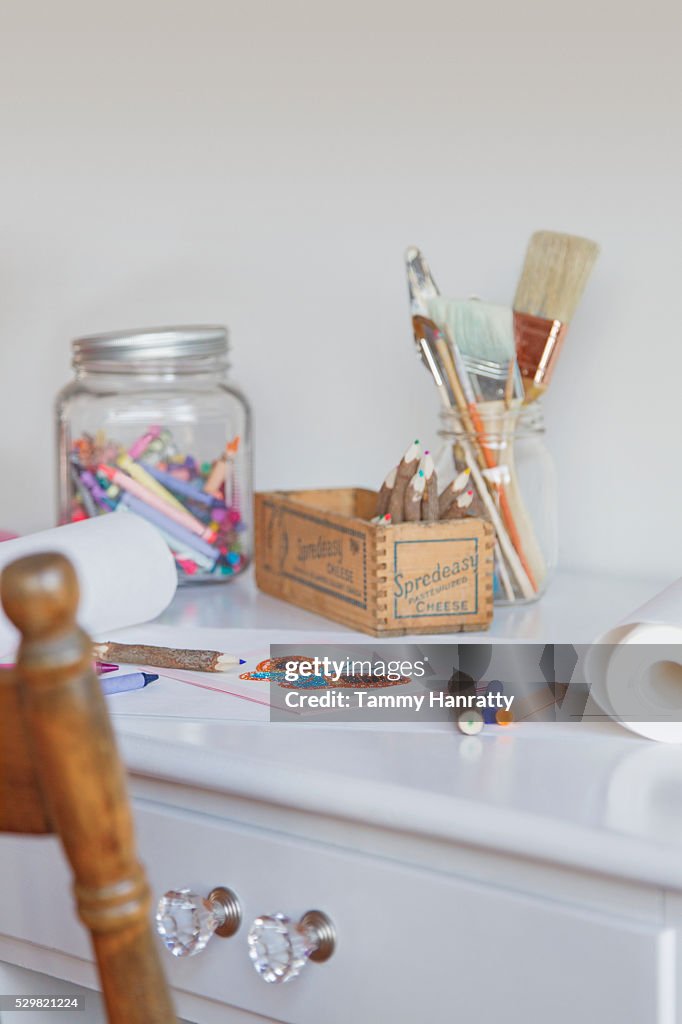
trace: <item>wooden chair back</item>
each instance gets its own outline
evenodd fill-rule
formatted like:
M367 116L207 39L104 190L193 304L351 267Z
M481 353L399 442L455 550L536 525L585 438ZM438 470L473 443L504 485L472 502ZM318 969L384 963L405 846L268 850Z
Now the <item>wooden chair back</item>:
M78 587L75 570L62 555L47 553L22 558L6 567L0 579L0 593L4 610L22 634L15 668L0 671L0 721L3 725L3 739L0 745L0 831L27 833L57 833L73 870L76 905L81 920L90 931L110 1024L177 1024L150 921L150 893L145 873L136 856L133 827L124 774L99 681L93 668L91 639L76 625Z

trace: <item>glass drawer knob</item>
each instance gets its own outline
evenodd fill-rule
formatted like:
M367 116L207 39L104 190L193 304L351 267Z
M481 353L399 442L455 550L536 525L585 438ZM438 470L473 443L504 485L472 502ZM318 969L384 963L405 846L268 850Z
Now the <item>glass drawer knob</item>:
M158 904L155 916L156 929L170 953L177 957L189 957L201 952L214 934L226 938L236 934L241 920L241 908L237 897L231 890L221 887L212 890L206 898L188 889L169 890L163 895Z
M331 920L321 911L309 911L296 923L282 913L261 916L255 919L248 933L249 955L258 974L268 983L285 983L298 976L309 960L324 962L332 955L336 942L335 931Z

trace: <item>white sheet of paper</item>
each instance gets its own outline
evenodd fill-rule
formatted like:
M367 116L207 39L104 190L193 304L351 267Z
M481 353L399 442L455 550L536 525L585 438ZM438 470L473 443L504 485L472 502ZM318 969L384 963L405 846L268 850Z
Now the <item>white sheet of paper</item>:
M154 527L136 515L107 515L28 535L0 544L0 570L10 562L27 555L50 551L60 552L71 560L78 575L80 590L78 621L89 632L120 629L130 624L144 622L158 616L168 605L176 592L177 578L175 563L167 546ZM12 661L18 637L16 630L0 609L0 651L3 661Z
M241 680L239 675L255 670L258 664L270 657L270 644L286 644L297 653L307 654L313 645L324 647L324 653L332 658L346 656L349 643L359 641L371 650L376 646L374 638L335 633L311 633L303 631L252 629L207 629L199 627L175 627L153 623L120 631L96 639L170 647L217 650L244 658L246 663L226 673L202 673L179 670L159 670L160 679L141 690L111 696L106 700L113 715L155 716L187 720L211 718L215 720L268 721L270 713L270 682L263 680ZM352 728L432 729L438 723L423 721L393 723L378 720L352 723ZM292 720L313 719L326 711L291 709ZM140 666L121 666L124 670L136 671ZM408 692L408 686L402 685L399 692ZM410 685L423 692L416 683Z

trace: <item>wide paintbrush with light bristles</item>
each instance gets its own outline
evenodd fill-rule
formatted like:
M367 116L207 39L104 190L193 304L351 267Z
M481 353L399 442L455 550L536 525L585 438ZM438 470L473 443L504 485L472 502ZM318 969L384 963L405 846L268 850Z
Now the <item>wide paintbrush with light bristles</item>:
M524 382L527 403L544 393L549 383L569 325L584 291L586 284L599 253L599 246L594 242L582 237L550 231L538 231L532 235L527 250L524 264L514 300L514 325L517 359Z

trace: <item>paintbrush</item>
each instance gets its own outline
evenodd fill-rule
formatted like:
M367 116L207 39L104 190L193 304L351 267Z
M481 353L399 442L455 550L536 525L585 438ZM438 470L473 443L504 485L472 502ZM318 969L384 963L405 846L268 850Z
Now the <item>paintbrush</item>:
M456 378L459 382L469 420L477 437L485 468L494 472L497 468L497 455L490 446L488 432L480 413L469 377L456 341L448 336L448 349L451 354ZM524 550L522 539L502 480L493 480L503 520L533 594L539 589L535 577ZM461 398L459 395L457 403L462 414ZM467 428L466 420L462 419Z
M406 250L405 257L413 335L418 354L431 373L438 389L440 398L445 408L453 408L454 398L441 360L436 348L435 337L437 330L430 319L428 310L430 301L438 296L438 290L426 261L419 249L413 246Z
M523 386L516 359L512 308L485 302L478 299L452 300L438 296L430 300L429 311L433 320L455 340L478 402L503 399L508 378L511 373L513 385L513 397L523 397Z
M429 316L429 303L439 295L439 290L434 280L429 266L422 252L416 246L411 246L406 250L405 257L411 312L414 315Z
M514 439L519 416L524 407L520 398L508 401L496 401L479 404L478 409L484 423L488 437L495 440L494 448L497 452L498 462L496 469L488 472L504 484L508 503L520 536L523 540L524 554L538 588L542 587L547 571L545 558L537 538L534 524L528 513L523 495L519 485L519 478L516 468Z
M532 577L517 550L522 547L508 505L503 509L506 523L515 535L512 542L479 468L491 466L491 453L484 454L476 439L482 428L480 421L472 422L470 411L475 408L475 399L463 365L456 366L457 346L449 346L433 321L427 314L429 303L438 296L438 289L423 254L415 247L410 247L405 255L414 339L423 361L433 376L443 406L450 411L456 410L468 439L458 439L458 446L462 450L466 464L471 468L474 484L492 521L499 539L499 557L505 555L523 598L532 597L537 589ZM506 505L503 489L499 496ZM513 597L505 585L509 600Z
M434 318L451 337L455 356L461 359L462 375L467 377L471 391L468 395L470 416L477 429L486 462L487 477L500 487L500 505L516 549L533 584L539 588L546 574L546 565L518 487L513 467L513 430L523 397L523 386L516 359L512 309L476 300L449 300L438 297L430 301L430 310ZM470 401L476 399L475 408ZM501 454L505 461L500 463Z
M467 436L458 438L458 444L462 451L466 465L471 471L474 483L498 536L500 552L506 558L523 598L534 597L535 588L511 540L479 468L485 469L487 464L476 441L478 430L471 421L467 399L455 368L452 351L431 319L418 315L412 315L415 339L427 355L423 360L432 374L445 409L456 412ZM450 390L445 386L445 378L450 382ZM455 398L449 398L449 391L454 391ZM507 594L510 600L514 597Z
M524 383L526 403L535 400L546 390L552 375L568 326L571 321L599 252L599 246L590 240L576 236L540 230L531 236L514 301L514 326L517 357Z

